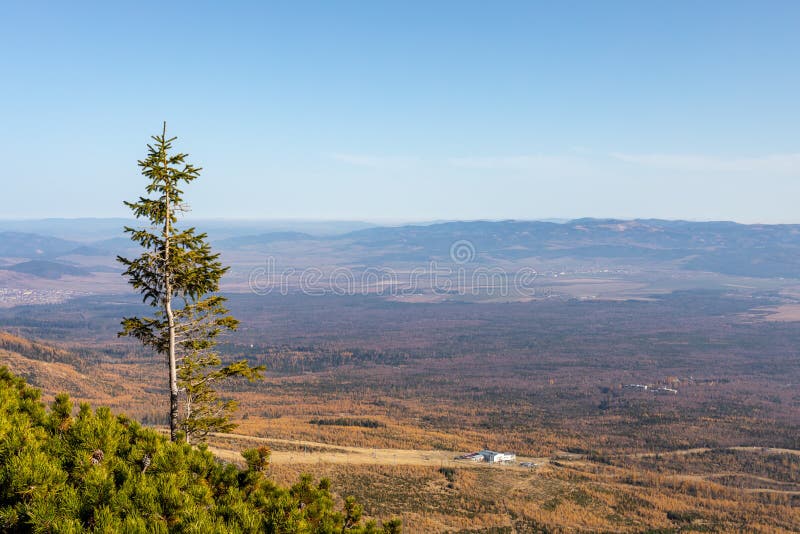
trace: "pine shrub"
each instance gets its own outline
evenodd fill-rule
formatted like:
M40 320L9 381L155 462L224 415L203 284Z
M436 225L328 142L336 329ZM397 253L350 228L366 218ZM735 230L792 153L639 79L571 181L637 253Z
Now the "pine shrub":
M0 366L0 532L29 533L283 533L356 534L401 532L396 519L381 527L360 521L360 507L349 497L341 511L336 508L328 479L316 482L311 475L305 475L291 488L282 488L264 476L269 460L269 448L260 448L242 452L248 466L243 469L218 461L204 446L194 447L185 443L174 443L123 415L115 415L106 407L94 409L83 403L75 417L69 396L60 393L46 411L40 392Z

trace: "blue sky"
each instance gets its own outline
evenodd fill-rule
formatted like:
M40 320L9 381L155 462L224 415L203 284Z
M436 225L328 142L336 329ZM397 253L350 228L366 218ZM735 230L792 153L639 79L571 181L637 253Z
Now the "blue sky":
M496 218L652 217L800 223L800 2L783 2L589 2L579 2L259 2L123 3L8 2L0 19L0 151L3 206L0 217L125 216L122 200L136 197L145 185L135 164L163 119L205 174L186 191L195 217L412 220Z

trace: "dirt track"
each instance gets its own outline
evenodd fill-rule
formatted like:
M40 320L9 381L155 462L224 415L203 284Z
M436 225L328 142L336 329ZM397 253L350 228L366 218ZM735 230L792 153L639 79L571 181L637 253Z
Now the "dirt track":
M239 450L262 444L272 447L271 462L275 464L304 464L327 463L363 465L388 465L447 466L472 467L476 468L529 469L514 465L495 465L454 459L464 452L433 450L393 449L368 448L330 445L311 441L262 438L233 434L213 433L209 440L209 450L221 459L240 464L242 460ZM531 461L541 465L548 463L548 458L520 458L520 462ZM295 450L280 450L288 446Z

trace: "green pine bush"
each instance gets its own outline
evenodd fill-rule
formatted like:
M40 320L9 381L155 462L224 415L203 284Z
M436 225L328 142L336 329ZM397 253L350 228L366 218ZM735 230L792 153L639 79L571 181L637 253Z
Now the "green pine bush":
M351 498L346 499L343 511L337 511L328 480L315 481L311 475L305 475L291 488L280 487L265 477L270 449L260 448L242 452L247 465L244 469L217 461L205 447L172 442L123 415L115 415L106 407L94 409L83 403L73 418L73 406L67 394L57 395L48 412L41 400L41 392L0 366L0 532L29 533L230 533L399 534L400 522L394 519L379 527L373 522L361 522L361 507Z

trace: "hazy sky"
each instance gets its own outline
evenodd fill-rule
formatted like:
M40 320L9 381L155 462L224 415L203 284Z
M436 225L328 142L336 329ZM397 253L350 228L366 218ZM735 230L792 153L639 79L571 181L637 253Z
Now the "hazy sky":
M186 2L131 2L120 8L121 2L4 2L0 19L0 178L3 200L0 217L126 216L122 201L137 196L145 185L136 165L163 119L205 174L186 191L196 217L228 217L354 219L445 219L615 216L800 222L800 2L669 1L599 2L371 2Z

